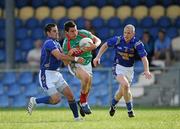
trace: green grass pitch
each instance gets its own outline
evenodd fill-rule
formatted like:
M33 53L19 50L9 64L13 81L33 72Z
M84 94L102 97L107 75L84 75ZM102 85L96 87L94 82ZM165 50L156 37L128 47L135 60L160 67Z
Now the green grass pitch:
M136 116L135 118L129 118L127 117L127 113L125 108L118 108L114 117L110 117L108 113L108 108L92 108L93 114L87 116L81 121L77 122L73 120L72 114L70 110L61 108L57 109L51 108L41 109L37 108L30 117L29 115L28 115L25 109L0 109L0 129L180 129L180 108L135 108L135 112Z

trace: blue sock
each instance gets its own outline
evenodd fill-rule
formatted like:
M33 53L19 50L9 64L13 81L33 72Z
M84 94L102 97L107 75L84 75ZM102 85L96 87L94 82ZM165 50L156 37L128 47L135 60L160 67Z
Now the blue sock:
M75 118L79 117L78 111L77 104L75 100L71 101L68 101L70 109L72 110L74 117Z
M117 99L116 101L114 97L112 100L112 106L114 106L118 103Z
M46 97L38 98L36 99L36 103L39 104L39 103L50 104L49 101L51 97L49 96L44 96Z
M133 106L132 102L131 101L127 103L126 104L126 105L128 112L132 110Z

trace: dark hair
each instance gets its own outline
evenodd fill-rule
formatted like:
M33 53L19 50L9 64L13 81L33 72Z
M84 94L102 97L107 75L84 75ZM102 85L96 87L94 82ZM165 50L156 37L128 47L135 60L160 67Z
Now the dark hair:
M66 22L65 21L64 27L65 31L67 31L68 33L69 29L69 28L74 27L76 26L75 22L71 20Z
M54 23L49 23L45 25L44 29L45 33L50 32L52 27L58 26Z
M144 30L144 32L142 33L149 35L150 35L149 31L148 30Z
M166 34L166 30L163 28L162 28L158 31L164 34Z

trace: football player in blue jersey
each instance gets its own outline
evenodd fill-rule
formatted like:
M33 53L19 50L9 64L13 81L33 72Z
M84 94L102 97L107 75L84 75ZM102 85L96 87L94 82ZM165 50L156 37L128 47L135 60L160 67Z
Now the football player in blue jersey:
M31 97L29 101L27 109L30 116L32 112L34 107L38 104L42 103L47 104L56 104L60 102L61 96L62 95L64 95L67 99L71 110L72 110L74 117L75 120L79 120L81 119L79 116L78 111L77 104L74 98L74 96L70 88L67 83L64 79L62 75L58 70L62 61L72 61L77 62L81 64L84 63L84 59L80 57L73 57L66 55L62 53L62 49L60 45L56 40L57 40L59 36L59 32L56 24L50 23L45 26L44 30L47 37L41 49L41 59L40 64L39 81L41 86L44 90L46 92L47 96L40 98Z
M126 104L128 112L128 116L130 117L134 117L135 115L133 109L132 95L130 90L130 86L133 78L134 72L133 66L134 64L134 59L136 52L140 56L144 66L144 74L147 79L151 79L151 74L149 70L149 63L147 59L147 52L145 51L143 43L138 39L135 36L135 28L133 25L129 24L124 27L124 29L123 36L115 36L107 40L101 47L96 57L93 61L94 65L96 66L100 63L100 59L102 55L107 49L109 47L113 47L115 51L114 63L113 72L119 85L119 89L116 92L114 97L113 97L111 106L109 112L110 116L111 116L115 115L116 105L122 97L124 97Z

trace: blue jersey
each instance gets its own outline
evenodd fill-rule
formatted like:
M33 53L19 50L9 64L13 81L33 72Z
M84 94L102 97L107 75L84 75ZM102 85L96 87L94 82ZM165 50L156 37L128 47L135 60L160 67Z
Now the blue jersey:
M59 65L63 62L61 61L56 59L51 53L53 50L58 48L61 52L61 47L59 43L56 41L52 39L48 38L44 43L41 50L41 54L40 69L43 70L56 70L61 66Z
M137 52L141 58L145 56L147 56L147 52L145 51L143 43L138 39L135 37L132 38L129 42L130 43L126 43L124 37L122 36L115 36L107 40L107 43L108 47L113 47L115 50L115 55L114 62L115 64L119 64L126 67L132 67L134 65L135 55Z

